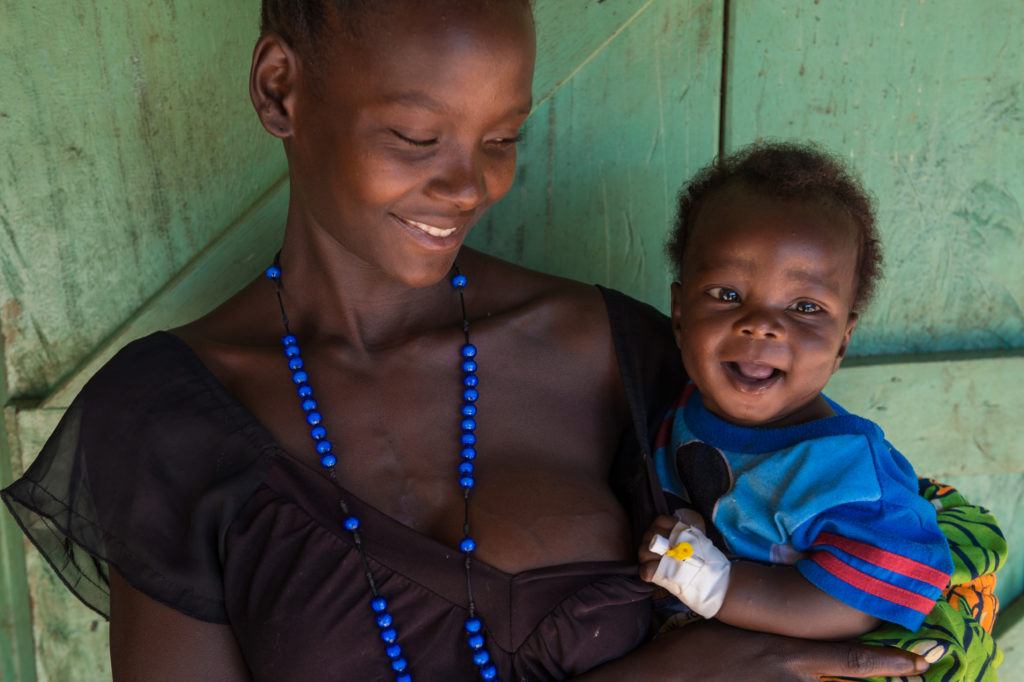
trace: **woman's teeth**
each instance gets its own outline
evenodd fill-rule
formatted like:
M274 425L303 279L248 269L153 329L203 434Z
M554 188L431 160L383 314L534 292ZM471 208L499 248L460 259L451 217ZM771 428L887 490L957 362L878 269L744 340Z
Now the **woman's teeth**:
M440 228L408 219L403 219L406 223L423 231L432 236L443 238L449 236L455 232L458 228L456 227L445 229Z

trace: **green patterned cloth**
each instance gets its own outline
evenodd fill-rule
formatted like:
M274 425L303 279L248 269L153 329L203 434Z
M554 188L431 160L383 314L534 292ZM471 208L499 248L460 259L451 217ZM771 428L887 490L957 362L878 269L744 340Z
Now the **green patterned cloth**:
M1007 548L1005 539L992 515L984 508L968 503L957 490L930 480L920 479L920 493L936 507L939 525L949 541L954 567L950 586L916 633L888 623L860 638L866 644L897 647L925 656L933 664L924 676L909 678L870 678L873 682L888 679L933 682L985 682L997 680L996 670L1004 658L991 633L999 606L994 593L996 581L995 572L1006 562Z

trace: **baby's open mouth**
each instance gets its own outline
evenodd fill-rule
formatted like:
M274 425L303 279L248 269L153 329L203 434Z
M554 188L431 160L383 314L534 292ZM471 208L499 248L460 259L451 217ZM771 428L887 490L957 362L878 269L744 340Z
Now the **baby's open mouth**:
M740 388L757 391L766 389L785 374L779 369L763 363L751 362L730 361L722 363L727 371L736 381Z

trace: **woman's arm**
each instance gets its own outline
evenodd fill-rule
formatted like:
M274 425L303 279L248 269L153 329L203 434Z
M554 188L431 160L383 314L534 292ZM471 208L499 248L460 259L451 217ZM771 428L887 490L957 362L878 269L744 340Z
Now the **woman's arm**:
M821 676L853 677L857 678L920 675L929 667L922 657L890 648L865 646L854 643L835 643L815 642L741 630L712 621L702 621L664 634L626 656L604 665L578 678L582 682L598 682L675 680L683 682L705 682L745 680L764 682L818 681Z
M142 680L149 682L204 680L226 682L249 680L250 676L229 626L208 623L191 618L151 598L130 586L112 567L110 573L110 644L113 679L119 682Z

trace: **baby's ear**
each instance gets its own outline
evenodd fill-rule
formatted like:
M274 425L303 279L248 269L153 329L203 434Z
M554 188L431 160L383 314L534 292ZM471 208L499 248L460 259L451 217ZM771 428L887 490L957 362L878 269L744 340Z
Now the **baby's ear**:
M838 370L846 354L853 332L856 327L859 317L858 312L850 312L848 320L841 344L835 362L833 372Z
M299 62L298 56L282 37L271 33L260 38L254 50L250 76L250 97L263 126L270 134L282 139L291 137L293 130L293 107L295 99Z
M670 309L672 331L677 347L681 349L682 331L681 333L682 321L683 291L680 282L673 282L671 286L671 311Z

